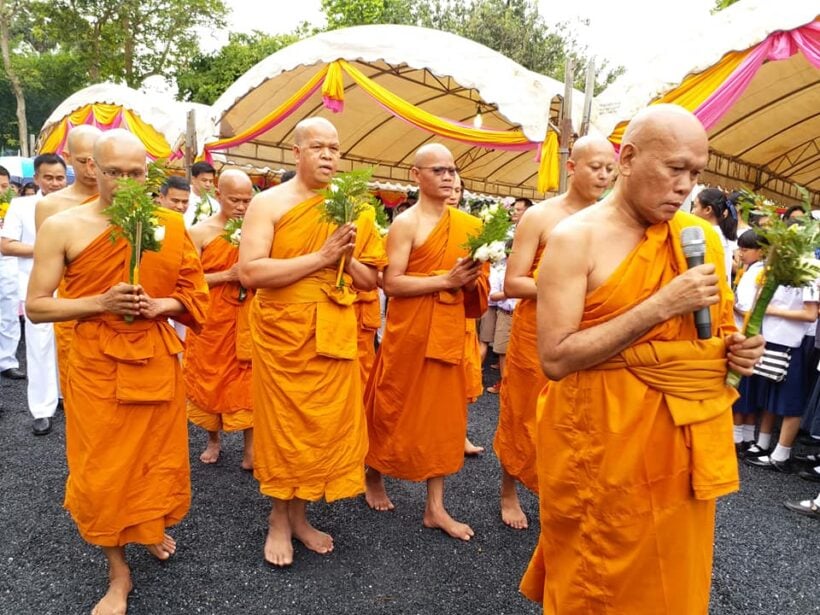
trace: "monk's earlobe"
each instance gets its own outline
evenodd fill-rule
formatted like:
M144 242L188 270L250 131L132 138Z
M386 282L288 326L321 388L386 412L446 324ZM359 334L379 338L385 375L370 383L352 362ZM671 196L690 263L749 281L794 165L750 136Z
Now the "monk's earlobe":
M627 143L622 146L618 160L618 175L627 177L631 175L631 165L637 153L636 149L633 144Z

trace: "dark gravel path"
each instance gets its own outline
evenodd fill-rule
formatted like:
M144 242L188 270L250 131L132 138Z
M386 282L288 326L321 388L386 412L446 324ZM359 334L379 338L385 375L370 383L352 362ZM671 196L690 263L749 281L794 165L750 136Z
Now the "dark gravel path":
M193 501L190 515L172 532L181 546L171 562L159 564L138 547L128 547L135 588L130 604L129 615L267 613L286 614L535 614L542 610L519 595L516 587L537 539L537 531L516 532L503 527L497 513L498 464L492 452L468 461L460 474L447 481L447 501L454 516L472 524L476 538L466 545L420 526L424 494L423 485L390 481L387 485L398 510L385 514L372 513L361 499L312 506L312 521L335 536L336 551L326 558L297 547L295 564L290 570L274 570L264 564L261 551L269 505L259 494L252 476L240 470L241 436L226 437L219 464L205 467L196 459L205 442L204 432L191 429ZM65 478L64 423L60 414L52 434L36 439L31 433L23 382L2 381L0 392L0 508L0 615L35 615L87 613L105 590L105 563L99 551L82 542L61 504ZM787 512L781 501L815 496L820 485L743 466L743 491L719 502L712 613L722 615L804 615L820 611L820 523ZM475 442L490 447L497 413L497 396L484 395L470 411L470 435ZM537 501L523 493L523 506L537 526Z

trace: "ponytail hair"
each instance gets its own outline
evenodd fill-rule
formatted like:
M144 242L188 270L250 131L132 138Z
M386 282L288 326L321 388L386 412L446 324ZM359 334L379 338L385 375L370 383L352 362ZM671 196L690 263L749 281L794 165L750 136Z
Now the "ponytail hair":
M717 220L722 233L727 240L733 241L737 239L738 216L736 207L734 202L729 199L722 190L715 188L707 188L698 193L697 198L704 207L709 206Z

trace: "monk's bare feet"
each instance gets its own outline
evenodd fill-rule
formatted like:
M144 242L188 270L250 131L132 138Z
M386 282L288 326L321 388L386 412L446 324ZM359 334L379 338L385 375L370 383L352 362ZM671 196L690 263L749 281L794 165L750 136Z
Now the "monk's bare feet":
M162 542L155 544L145 545L150 554L156 558L163 561L167 560L176 552L176 543L174 539L166 533L163 538Z
M520 501L515 493L511 496L506 496L502 495L501 500L501 511L502 521L508 526L514 529L528 529L528 520L520 505Z
M298 520L291 517L291 527L293 536L305 545L305 547L320 554L327 554L333 551L334 546L332 537L328 534L318 530L311 525L306 519Z
M264 547L264 556L266 561L271 565L281 567L290 566L293 562L293 548L290 524L286 512L283 519L280 515L273 514L269 520L269 528Z
M365 475L366 479L366 491L365 495L366 501L370 508L377 511L389 511L394 510L395 506L389 498L386 492L382 475L375 471L368 469Z
M248 454L247 452L243 454L243 458L241 464L241 469L247 471L253 471L253 459L252 454Z
M464 448L464 452L465 456L477 456L485 452L485 447L478 446L472 443L469 438L465 438Z
M440 529L452 537L466 541L469 541L474 535L474 531L467 525L453 519L443 508L439 509L432 509L428 507L425 511L423 521L423 525L428 528L435 529Z
M125 615L127 611L127 599L132 589L130 574L125 573L111 576L107 593L104 596L95 606L92 611L92 615Z
M218 432L215 439L209 432L209 437L207 445L205 449L200 456L200 462L207 464L215 464L219 459L221 448Z
M244 441L243 458L241 464L241 468L246 471L253 471L253 449L254 451L253 442L253 432L252 427L248 429L244 430Z

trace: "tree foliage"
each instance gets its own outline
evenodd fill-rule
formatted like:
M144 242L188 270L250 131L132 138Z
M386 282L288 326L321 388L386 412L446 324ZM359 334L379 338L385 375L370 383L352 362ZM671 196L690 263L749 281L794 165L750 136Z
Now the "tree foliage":
M711 12L714 13L718 12L738 2L738 0L715 0L715 5Z

